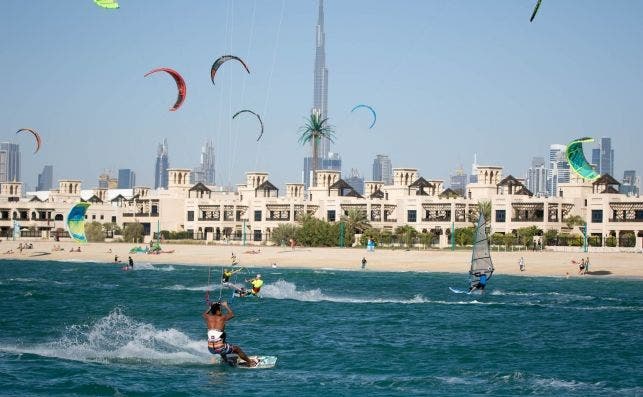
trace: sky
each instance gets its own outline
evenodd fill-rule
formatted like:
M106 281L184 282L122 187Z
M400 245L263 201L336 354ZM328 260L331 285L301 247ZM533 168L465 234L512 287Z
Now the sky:
M171 167L191 168L198 165L201 145L208 139L215 141L217 184L232 185L245 182L245 171L267 171L271 182L284 190L284 183L301 182L304 155L310 155L310 147L298 144L299 129L312 108L317 0L121 0L119 10L103 10L91 1L4 0L0 17L0 86L5 88L0 100L0 140L21 144L23 181L33 189L43 165L54 164L54 179L71 178L83 180L83 189L95 188L104 169L130 168L136 172L137 185L152 186L157 144L167 137ZM475 152L480 165L503 165L504 173L523 178L533 156L547 156L549 144L564 144L578 137L611 137L615 155L615 176L620 179L625 169L643 170L643 2L634 0L544 0L533 23L528 22L536 0L443 1L431 0L327 0L325 16L329 117L338 138L331 148L342 155L344 178L355 168L370 181L375 154L389 154L394 167L415 167L427 179L446 179L461 164L469 173ZM143 74L156 67L170 67L180 72L187 83L187 99L177 112L168 111L176 99L176 85L170 76L159 73L145 78ZM252 74L248 74L234 61L221 66L213 86L209 73L213 60L227 53L244 58ZM230 118L240 109L252 109L262 115L266 129L259 143L257 122L250 117ZM33 137L14 132L23 127L38 129L44 141L41 151L32 154ZM377 124L370 130L370 113L350 110L358 103L371 105L377 112Z

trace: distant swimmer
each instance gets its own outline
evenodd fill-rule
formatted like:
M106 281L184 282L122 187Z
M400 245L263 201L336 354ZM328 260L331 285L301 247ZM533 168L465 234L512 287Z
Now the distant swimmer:
M264 283L264 282L261 278L261 274L257 274L255 278L253 279L245 280L246 282L250 282L251 286L252 286L251 290L242 290L238 291L238 293L240 297L244 297L250 295L252 295L257 296L259 293Z
M226 301L212 303L208 309L203 315L207 327L208 345L208 350L213 354L220 354L224 361L227 361L226 354L235 353L250 366L253 367L257 365L259 361L250 359L246 354L239 346L226 343L225 326L226 322L235 316L232 310L228 305ZM221 307L226 308L226 314L222 313Z

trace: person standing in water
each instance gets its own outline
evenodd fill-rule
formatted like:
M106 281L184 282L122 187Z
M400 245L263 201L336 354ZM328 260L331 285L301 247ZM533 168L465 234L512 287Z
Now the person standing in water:
M364 270L366 266L367 262L366 258L364 256L361 261L361 269Z
M212 303L206 312L202 315L206 324L208 340L208 350L213 354L220 354L224 361L227 359L226 354L235 353L251 367L258 365L258 360L250 359L244 351L239 346L228 344L226 340L225 328L226 322L234 317L234 313L228 305L226 301ZM221 307L226 308L226 314L222 313Z
M134 264L133 260L130 255L128 258L128 267L131 269L129 270L133 270L134 266Z

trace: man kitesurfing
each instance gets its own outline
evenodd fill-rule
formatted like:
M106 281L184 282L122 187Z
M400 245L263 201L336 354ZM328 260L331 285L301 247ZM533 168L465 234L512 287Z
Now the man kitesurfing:
M213 354L219 354L222 358L224 362L228 362L227 354L235 353L243 360L248 367L254 367L258 365L259 360L249 358L243 350L239 346L226 343L225 326L226 322L234 317L234 313L225 300L221 302L215 302L210 305L207 311L202 314L207 327L208 345L208 350ZM226 308L226 314L222 313L221 307Z
M264 282L261 278L261 274L257 274L255 278L251 279L246 279L245 281L250 283L252 287L249 291L243 288L236 291L239 297L244 297L249 295L258 296L262 286L263 286Z

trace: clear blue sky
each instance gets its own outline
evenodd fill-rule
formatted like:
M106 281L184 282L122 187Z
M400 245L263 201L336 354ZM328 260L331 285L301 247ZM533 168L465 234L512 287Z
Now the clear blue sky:
M314 44L317 4L315 0L213 0L191 1L161 0L120 0L121 9L107 12L88 0L62 1L29 0L4 0L1 13L0 82L5 94L0 97L0 140L11 140L22 145L22 180L33 187L44 164L54 164L54 178L70 177L83 179L85 188L95 187L102 169L132 168L137 174L137 184L152 185L156 145L165 137L169 142L171 167L191 167L198 163L201 143L207 138L215 140L218 183L242 183L244 172L255 169L270 172L270 180L281 188L285 182L300 182L303 158L310 150L297 144L298 129L312 106ZM615 176L620 180L624 169L643 170L643 1L544 0L534 23L528 21L536 0L442 1L420 0L326 0L326 45L329 74L329 115L338 137L334 149L342 154L344 173L356 167L370 180L372 160L377 153L389 154L394 166L417 167L425 178L445 178L461 163L468 171L475 151L480 164L504 165L506 172L522 178L533 156L546 156L549 143L564 143L581 136L611 136L616 157ZM144 79L146 71L161 66L177 69L187 81L187 98L179 112L168 112L177 97L173 79L160 73ZM245 58L253 74L248 75L232 62L220 68L215 87L208 78L212 60L228 52ZM257 125L250 117L231 121L231 115L244 107L262 113L266 127L262 141L256 143ZM45 146L33 156L31 138L13 134L21 126L39 129ZM378 111L378 123L371 131L368 112L349 112L358 103L370 104Z

